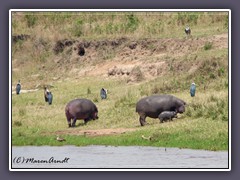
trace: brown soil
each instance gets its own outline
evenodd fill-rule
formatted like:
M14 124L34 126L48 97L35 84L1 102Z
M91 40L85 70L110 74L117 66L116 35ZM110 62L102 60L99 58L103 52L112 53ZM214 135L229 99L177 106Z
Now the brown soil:
M129 38L122 38L110 40L91 40L93 41L65 39L56 41L52 46L52 50L55 55L52 59L48 59L50 62L50 67L47 63L44 65L39 65L37 73L31 76L25 84L25 89L36 89L36 84L32 82L37 82L41 84L46 83L41 78L42 74L49 73L49 81L60 81L64 78L73 78L78 79L84 76L100 76L105 79L118 78L122 78L128 82L136 83L142 80L150 80L160 76L168 75L171 66L176 71L184 71L188 70L190 74L195 72L199 68L201 60L197 55L200 50L203 50L206 43L211 43L213 49L224 49L228 48L228 33L222 34L204 37L194 37L194 36L183 38L142 39L137 40ZM13 72L19 72L19 67L24 65L21 60L13 59ZM196 60L193 64L183 60L190 54L196 55L192 58ZM140 71L133 71L137 66ZM15 88L15 83L12 87Z
M66 68L65 64L67 63L70 71L67 71L79 77L88 75L89 76L102 76L108 78L115 78L128 77L130 81L136 79L131 72L135 66L139 66L146 79L151 79L157 76L165 75L169 69L169 62L172 60L177 60L185 55L191 54L194 52L198 52L201 48L202 50L207 43L212 43L212 47L216 49L228 48L228 34L222 34L206 37L191 37L183 39L172 38L158 39L151 39L133 40L128 38L124 38L112 40L91 41L65 40L56 42L56 49L60 49L59 51L69 55L68 59L57 58L54 61L60 69L62 68ZM77 68L75 64L82 64L85 68ZM85 51L80 56L79 51ZM196 69L194 68L189 71L193 71ZM107 57L108 55L113 57Z
M104 129L88 130L71 129L67 130L59 130L55 132L51 133L43 133L46 135L52 134L55 135L78 135L93 136L97 136L110 135L119 134L123 134L127 132L135 131L138 129L132 128L118 128L114 129Z

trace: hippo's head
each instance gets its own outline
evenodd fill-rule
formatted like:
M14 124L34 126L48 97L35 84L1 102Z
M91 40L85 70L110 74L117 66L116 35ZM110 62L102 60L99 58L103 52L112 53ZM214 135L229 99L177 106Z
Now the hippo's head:
M92 119L95 120L99 118L98 116L98 112L95 112L93 115Z
M185 113L185 106L183 105L181 106L179 106L176 110L177 113L181 113L181 115L184 111Z
M172 112L172 117L178 118L177 117L177 112L175 111Z

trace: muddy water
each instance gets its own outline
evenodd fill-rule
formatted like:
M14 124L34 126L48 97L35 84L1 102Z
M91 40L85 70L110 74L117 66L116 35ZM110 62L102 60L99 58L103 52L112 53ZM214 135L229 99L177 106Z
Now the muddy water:
M12 147L12 168L171 168L228 168L228 152L226 151L215 152L211 151L197 150L186 149L170 148L144 147L134 146L125 147L121 146L117 147L109 146L99 146L94 145L90 146L81 147L71 146L40 146L38 147L34 146Z

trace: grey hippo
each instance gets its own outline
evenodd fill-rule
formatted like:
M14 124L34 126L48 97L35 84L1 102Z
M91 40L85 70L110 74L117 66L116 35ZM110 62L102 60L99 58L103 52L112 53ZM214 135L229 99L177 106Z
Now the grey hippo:
M163 123L163 121L170 120L174 119L172 118L177 118L177 113L174 111L164 111L161 113L160 114L158 117L159 118L161 123Z
M172 95L164 94L160 94L162 95L154 95L146 97L143 98L138 101L136 105L136 111L139 115L140 116L139 120L142 127L143 126L146 124L145 118L146 120L146 117L154 118L158 118L159 115L164 111L174 111L177 113L181 113L185 112L185 110L186 102Z
M83 98L81 99L75 99L71 101L66 105L65 109L65 113L69 127L75 127L76 121L76 120L83 119L85 123L86 124L89 120L93 120L98 119L98 110L95 104L90 100ZM71 125L71 120L73 120L72 123Z

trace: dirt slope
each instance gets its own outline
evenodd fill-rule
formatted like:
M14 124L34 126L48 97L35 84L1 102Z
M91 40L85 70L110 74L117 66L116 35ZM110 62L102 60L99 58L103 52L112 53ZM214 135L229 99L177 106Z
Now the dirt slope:
M64 67L63 64L69 64L71 70L70 73L80 76L90 75L91 76L96 76L115 77L113 76L121 77L121 76L125 77L131 75L131 72L134 67L139 66L147 79L150 79L155 76L164 75L168 68L169 59L179 59L184 56L195 53L202 50L207 43L212 44L213 49L224 49L228 48L228 34L222 34L213 36L197 38L192 37L181 39L146 39L135 41L125 38L113 40L89 41L76 41L64 40L65 44L70 41L73 44L63 47L63 53L68 53L71 51L69 59L57 58L54 60L60 69ZM85 68L76 68L76 63L82 64ZM84 50L84 55L79 55L79 48Z

